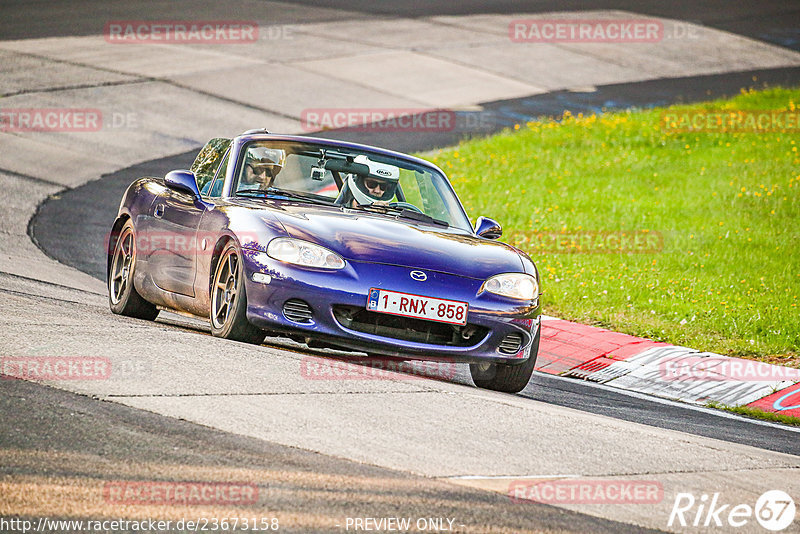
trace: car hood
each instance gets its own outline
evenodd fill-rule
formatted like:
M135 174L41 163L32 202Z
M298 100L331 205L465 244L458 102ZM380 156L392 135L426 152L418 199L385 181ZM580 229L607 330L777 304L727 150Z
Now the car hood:
M505 244L476 237L464 231L371 213L350 211L344 215L340 209L333 208L284 205L281 210L270 210L270 214L280 222L290 236L316 243L337 253L347 260L405 266L418 269L426 269L475 278L484 279L498 273L523 271L522 259L515 249Z

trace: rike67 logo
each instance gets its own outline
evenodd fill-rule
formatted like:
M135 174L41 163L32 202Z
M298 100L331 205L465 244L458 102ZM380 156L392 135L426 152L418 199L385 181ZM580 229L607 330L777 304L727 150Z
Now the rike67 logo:
M727 532L748 525L754 519L765 529L775 532L784 530L793 523L796 513L795 501L785 492L780 490L771 490L764 493L756 500L755 505L724 503L720 497L720 493L704 494L698 498L691 493L677 493L667 524L668 527L721 527Z

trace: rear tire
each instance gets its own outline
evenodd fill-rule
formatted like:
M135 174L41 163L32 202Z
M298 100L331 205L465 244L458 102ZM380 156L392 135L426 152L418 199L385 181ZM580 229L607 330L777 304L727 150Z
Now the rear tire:
M517 393L525 389L531 378L537 358L541 331L540 326L533 340L529 357L524 363L515 365L511 364L485 363L470 364L470 372L474 382L480 388L509 393Z
M210 315L212 336L254 344L261 344L266 336L266 332L252 325L246 318L247 302L244 279L244 271L241 254L235 243L229 242L224 248L217 263L211 287L211 310Z
M107 277L107 283L109 298L109 305L112 312L116 314L148 320L154 320L160 311L152 304L139 295L135 288L133 283L136 260L136 239L132 222L128 220L124 225L114 246L113 253Z

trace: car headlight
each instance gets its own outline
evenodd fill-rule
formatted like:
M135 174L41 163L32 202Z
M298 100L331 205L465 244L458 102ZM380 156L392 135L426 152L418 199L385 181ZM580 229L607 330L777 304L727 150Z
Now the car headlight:
M325 269L342 269L345 265L344 260L337 254L323 247L303 240L291 238L279 238L271 240L267 248L267 254L271 257L277 260L302 266Z
M490 277L483 285L482 290L506 297L523 300L535 300L538 296L538 284L536 278L530 275L522 273L506 273Z

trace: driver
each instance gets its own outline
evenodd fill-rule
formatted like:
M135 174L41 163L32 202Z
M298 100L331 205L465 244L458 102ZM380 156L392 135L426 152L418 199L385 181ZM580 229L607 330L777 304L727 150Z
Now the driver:
M282 169L285 163L286 155L284 150L280 149L274 149L261 146L253 146L247 149L243 172L238 189L239 191L246 190L265 190L271 186L275 177Z
M395 195L400 176L399 168L392 165L372 161L365 155L359 155L353 161L366 165L369 169L369 175L352 174L348 179L349 183L349 189L353 196L353 205L368 205L378 201L386 202L392 199Z

